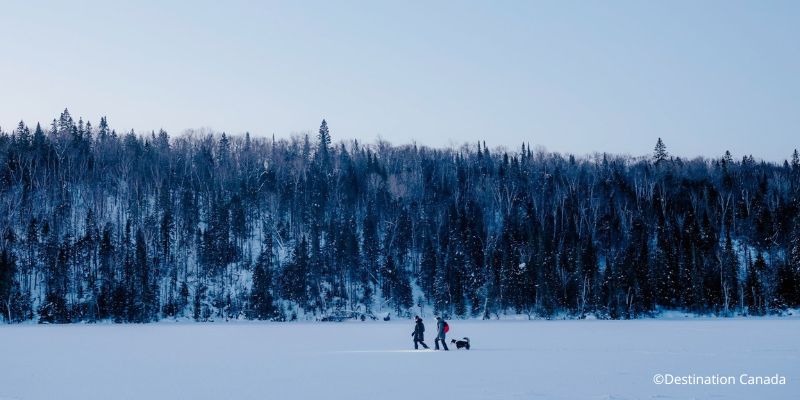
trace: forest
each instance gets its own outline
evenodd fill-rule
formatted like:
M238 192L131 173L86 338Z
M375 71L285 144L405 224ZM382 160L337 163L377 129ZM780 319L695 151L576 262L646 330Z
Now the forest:
M785 314L800 306L800 162L796 149L781 163L761 161L748 154L734 157L721 145L718 157L686 159L670 155L660 137L652 153L639 157L599 153L583 156L547 152L526 142L514 150L474 143L455 148L434 148L413 144L335 142L324 119L318 132L279 139L196 131L172 137L166 132L116 132L103 116L96 126L65 111L48 126L20 124L11 131L0 131L0 318L6 322L72 323L105 321L143 323L167 319L206 321L240 319L285 321L322 319L334 315L409 317L421 312L455 318L584 318L621 319L657 317L666 310L721 316Z

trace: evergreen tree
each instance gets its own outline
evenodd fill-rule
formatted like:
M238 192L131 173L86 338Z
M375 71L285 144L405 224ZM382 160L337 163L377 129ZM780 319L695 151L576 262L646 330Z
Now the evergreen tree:
M786 263L781 263L778 268L777 275L778 284L777 282L776 295L777 307L784 310L790 307L794 307L798 304L800 304L800 280L798 274Z
M764 294L763 280L766 269L766 262L761 252L758 252L755 262L750 265L747 272L747 276L744 289L748 313L752 315L764 315L767 311L767 306Z
M253 284L251 290L250 298L251 302L252 318L261 320L274 318L276 313L271 292L272 282L272 239L270 235L267 235L264 242L262 251L255 265L253 275Z
M112 242L111 233L111 225L106 225L103 230L99 248L99 262L100 290L98 301L98 318L103 319L116 317L113 312L113 295L115 284L113 265L113 259L115 251Z
M395 306L395 310L398 315L402 315L413 306L413 298L411 285L408 273L404 268L400 267L395 273L395 281L392 289L392 298Z
M433 293L434 295L434 311L437 313L444 313L449 311L451 303L450 298L450 283L448 280L447 266L442 265L437 268L435 276Z
M666 146L663 142L661 138L659 137L655 146L654 150L653 159L655 164L657 165L669 158L666 148Z
M14 295L14 278L16 271L16 262L10 254L4 249L0 255L0 303L3 307L2 313L6 321L10 323L14 320L12 313L12 302Z
M132 302L129 307L133 308L133 322L147 322L154 319L157 308L155 293L155 288L153 284L153 272L148 258L146 244L144 235L141 229L137 229L135 239L134 282Z
M326 120L323 119L320 126L318 134L318 152L327 155L329 149L331 144L331 138Z
M423 250L420 265L420 274L418 280L419 285L427 298L432 299L434 295L434 287L437 267L436 254L433 241L429 234L423 238Z
M304 236L296 245L294 249L292 263L283 271L283 275L281 280L285 298L297 302L301 307L305 307L309 301L307 294L309 290L308 283L309 265L308 244Z

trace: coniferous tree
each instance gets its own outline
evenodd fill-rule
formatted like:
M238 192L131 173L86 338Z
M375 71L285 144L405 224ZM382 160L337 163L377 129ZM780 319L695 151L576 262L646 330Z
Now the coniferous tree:
M657 165L664 161L668 159L669 156L667 152L666 147L661 138L659 137L655 146L653 156L654 163Z
M262 250L255 265L253 275L253 283L250 297L251 301L252 317L261 320L275 318L275 308L271 292L272 282L272 239L268 234Z
M147 322L153 319L157 307L155 295L155 288L153 284L153 273L151 264L148 259L147 249L143 232L138 229L135 236L135 249L133 287L133 292L132 301L129 306L133 308L132 318L134 322Z
M331 138L326 120L323 119L320 126L318 135L319 151L326 154L331 144Z
M0 255L0 303L3 307L2 313L6 321L10 323L15 319L12 313L12 303L15 292L14 287L14 276L16 272L16 262L10 254L4 249Z
M308 278L309 270L309 264L308 245L305 237L302 237L295 247L291 264L284 270L281 280L285 298L295 301L302 307L306 307L308 302L309 282Z
M766 268L766 262L761 252L758 252L755 261L748 267L747 276L744 289L748 313L752 315L765 315L767 307L764 291L764 283Z
M418 280L419 285L428 299L432 299L434 295L434 289L437 266L436 265L436 254L433 241L430 235L425 235L423 245L423 251L421 256L420 269Z
M394 282L392 289L392 297L395 309L398 315L404 314L406 310L410 309L413 305L413 298L411 284L408 273L404 268L398 267L395 273Z
M791 305L800 302L800 281L798 278L798 274L790 267L788 263L781 263L778 268L777 274L776 301L776 309L784 310Z

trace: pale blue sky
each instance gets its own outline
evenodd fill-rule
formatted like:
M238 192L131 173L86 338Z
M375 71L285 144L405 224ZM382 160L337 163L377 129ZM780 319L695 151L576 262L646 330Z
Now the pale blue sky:
M556 151L584 154L596 151L637 154L649 153L659 135L674 154L716 156L729 148L737 158L746 153L772 160L784 160L800 142L800 1L579 1L391 2L387 1L205 2L192 1L68 2L8 1L0 9L0 126L9 131L19 120L48 122L64 108L95 123L105 114L115 129L145 131L162 127L174 135L188 128L209 127L218 131L287 137L294 132L315 131L323 117L328 119L334 138L373 141L379 136L396 144L412 142L440 147L485 139L488 145L517 148L523 140Z

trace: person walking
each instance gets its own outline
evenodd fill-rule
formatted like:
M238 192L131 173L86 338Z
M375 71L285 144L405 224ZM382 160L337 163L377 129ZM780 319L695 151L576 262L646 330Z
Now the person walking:
M430 348L424 343L424 334L425 328L422 320L419 316L415 316L415 327L413 333L412 331L412 336L414 341L414 345L415 349L418 349L418 345L421 344L425 350Z
M446 330L447 324L445 320L441 317L437 315L437 336L435 340L435 350L439 350L439 343L440 339L441 341L444 351L449 351L446 342Z

